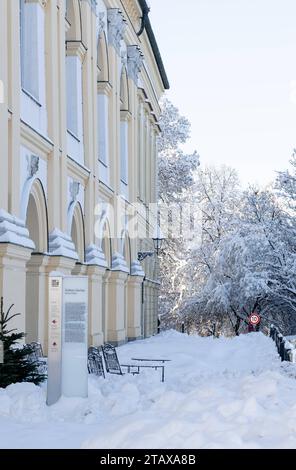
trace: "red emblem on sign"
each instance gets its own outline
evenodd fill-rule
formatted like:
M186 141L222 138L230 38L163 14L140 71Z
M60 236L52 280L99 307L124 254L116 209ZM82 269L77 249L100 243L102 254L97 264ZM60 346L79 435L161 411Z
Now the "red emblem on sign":
M256 313L252 313L249 318L249 322L253 325L257 325L259 324L261 320L260 316Z

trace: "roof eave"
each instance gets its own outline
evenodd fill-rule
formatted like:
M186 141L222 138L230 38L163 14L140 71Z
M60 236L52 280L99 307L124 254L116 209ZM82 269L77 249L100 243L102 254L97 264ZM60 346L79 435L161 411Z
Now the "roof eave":
M145 29L152 48L153 52L163 84L165 90L169 90L170 86L168 79L162 59L156 39L153 31L149 17L146 18ZM147 10L148 6L146 0L138 0L142 11Z

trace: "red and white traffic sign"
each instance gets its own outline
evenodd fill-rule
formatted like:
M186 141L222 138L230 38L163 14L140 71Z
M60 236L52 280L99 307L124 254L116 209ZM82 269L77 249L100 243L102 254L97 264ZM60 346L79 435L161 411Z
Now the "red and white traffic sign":
M252 313L249 318L249 322L253 325L257 325L259 324L261 320L260 316L256 313Z

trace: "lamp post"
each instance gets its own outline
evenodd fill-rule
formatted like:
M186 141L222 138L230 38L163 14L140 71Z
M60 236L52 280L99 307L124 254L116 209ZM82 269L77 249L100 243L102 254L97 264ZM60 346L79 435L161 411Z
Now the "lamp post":
M160 231L160 229L156 231L159 232L152 238L154 246L155 251L158 257L158 255L159 255L163 245L164 239Z
M154 251L152 251L138 252L138 261L142 261L146 258L154 255L155 253L158 257L160 253L163 245L164 239L159 226L157 226L155 233L152 238L154 247Z

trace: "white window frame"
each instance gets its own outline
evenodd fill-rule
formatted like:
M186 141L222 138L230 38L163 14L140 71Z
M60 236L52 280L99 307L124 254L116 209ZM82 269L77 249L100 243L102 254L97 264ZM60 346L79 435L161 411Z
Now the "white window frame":
M46 135L47 131L46 90L45 45L45 14L44 9L38 1L34 2L27 2L24 0L20 0L20 47L21 69L21 118L40 133Z
M78 54L70 54L66 56L66 84L67 118L67 152L69 156L80 163L84 163L83 120L83 94L82 71L82 61Z
M98 150L99 170L100 180L109 186L109 99L107 95L103 93L97 93L97 123L98 127L97 132L98 146Z

